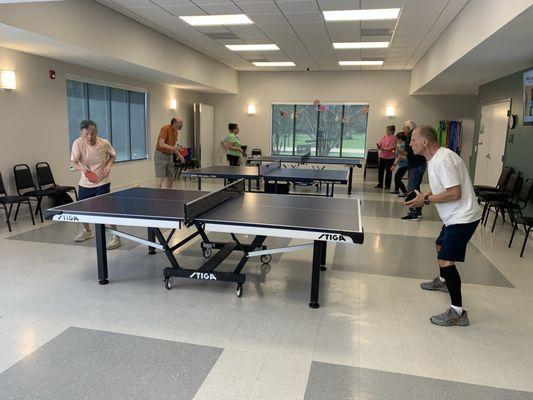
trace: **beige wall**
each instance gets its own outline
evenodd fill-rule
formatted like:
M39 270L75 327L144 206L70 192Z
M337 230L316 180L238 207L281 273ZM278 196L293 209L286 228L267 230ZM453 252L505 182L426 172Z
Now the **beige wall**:
M109 83L121 84L146 89L149 93L149 126L148 151L151 159L116 164L112 172L112 183L115 188L141 182L150 182L154 177L154 171L152 155L155 142L160 126L169 122L173 115L182 115L184 119L184 129L178 142L187 145L192 137L192 102L202 101L202 94L178 90L174 88L127 78L16 51L0 48L0 69L15 69L17 79L17 90L12 92L0 92L0 170L4 178L10 185L10 191L14 190L12 167L18 163L28 163L33 171L36 161L47 161L51 164L56 180L63 184L77 184L79 173L69 171L69 149L67 123L66 85L65 74L72 74ZM178 109L174 112L169 109L169 101L172 97L178 99ZM57 77L54 81L48 78L48 69L56 69Z
M420 123L435 125L439 119L452 119L463 120L465 128L462 157L467 162L471 152L476 96L409 96L410 71L355 71L351 72L276 72L270 73L244 72L239 74L239 95L209 95L208 102L215 105L215 121L217 138L222 139L228 122L238 122L241 128L241 142L251 147L260 147L265 155L270 153L271 102L280 101L311 101L318 97L322 102L333 101L364 101L370 103L367 146L375 147L376 141L383 135L385 125L396 124L398 129L407 118ZM396 109L396 118L385 117L386 105L394 105ZM258 106L256 116L246 115L248 103L254 103ZM214 161L220 162L220 157Z

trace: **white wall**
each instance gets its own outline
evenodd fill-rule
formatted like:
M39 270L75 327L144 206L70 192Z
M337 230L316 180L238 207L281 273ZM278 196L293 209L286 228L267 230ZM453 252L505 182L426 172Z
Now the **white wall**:
M10 184L10 192L14 191L12 167L18 163L27 163L33 170L36 162L45 161L50 163L57 182L63 184L77 184L79 173L69 171L69 149L67 121L66 85L65 74L71 74L110 83L115 83L146 89L149 93L149 117L148 160L119 163L112 170L112 184L115 188L139 182L150 182L155 176L152 155L157 135L161 126L168 123L173 116L181 115L184 119L184 129L178 141L183 144L188 145L192 136L192 102L201 101L204 95L193 92L183 91L171 87L127 78L16 51L0 48L0 69L12 69L16 71L17 90L12 92L0 92L0 168L5 182ZM177 98L179 108L174 112L169 109L169 98ZM48 78L48 69L56 69L57 77L54 81Z
M408 119L415 120L419 124L430 124L434 126L439 119L463 120L465 135L463 141L464 150L461 155L467 164L471 149L476 100L476 96L409 96L410 75L409 71L356 71L352 72L274 72L270 73L252 72L239 72L239 95L209 95L208 102L215 105L215 117L216 135L220 140L226 134L227 122L238 122L241 129L241 142L251 148L260 147L265 155L270 153L271 103L277 101L312 101L318 97L322 102L333 101L362 101L370 103L367 147L373 147L383 134L386 125L395 124L399 130L403 122ZM396 118L385 117L386 105L394 105L396 109ZM256 116L246 115L248 103L254 103L258 106Z

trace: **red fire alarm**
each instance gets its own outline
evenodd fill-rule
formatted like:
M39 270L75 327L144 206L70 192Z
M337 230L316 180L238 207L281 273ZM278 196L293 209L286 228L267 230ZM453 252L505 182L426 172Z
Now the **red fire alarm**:
M53 80L54 79L56 78L56 74L55 70L49 70L49 78Z

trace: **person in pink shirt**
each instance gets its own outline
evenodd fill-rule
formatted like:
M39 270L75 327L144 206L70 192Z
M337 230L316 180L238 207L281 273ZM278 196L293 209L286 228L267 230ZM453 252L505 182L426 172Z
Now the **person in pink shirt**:
M385 134L376 145L380 153L378 176L378 183L374 188L383 188L384 174L385 176L385 189L390 189L392 178L392 172L391 167L394 163L396 146L395 127L393 124L386 127L386 132Z
M105 194L110 192L110 169L116 157L115 151L111 144L105 139L98 137L96 123L91 120L83 120L80 126L80 137L73 142L71 153L71 162L74 169L80 171L79 190L79 200L82 200ZM81 231L74 239L77 243L94 237L89 224L84 223ZM106 246L109 251L116 248L122 244L119 236L113 235ZM111 228L116 230L116 226L111 226Z

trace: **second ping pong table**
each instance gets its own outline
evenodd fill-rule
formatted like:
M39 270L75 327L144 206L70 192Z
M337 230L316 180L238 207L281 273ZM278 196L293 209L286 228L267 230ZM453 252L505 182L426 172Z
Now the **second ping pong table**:
M353 168L356 167L361 168L363 159L359 158L338 157L326 156L311 156L309 152L308 153L297 155L282 155L260 156L252 156L247 158L247 165L260 165L265 162L270 162L279 161L282 163L297 165L315 165L323 168L327 165L339 165L348 167L348 184L347 193L348 195L352 194L352 190Z
M143 188L131 188L49 209L45 212L48 220L95 224L98 279L103 286L109 282L105 230L124 238L143 244L148 247L149 254L154 254L156 249L164 252L170 264L164 271L165 288L172 289L174 277L215 281L229 281L237 284L236 295L242 296L246 275L241 271L250 257L260 257L263 263L269 263L273 254L313 248L311 283L310 308L319 308L319 279L321 270L325 270L327 242L347 244L363 243L364 235L361 220L360 201L356 199L328 198L312 196L283 196L245 192L245 180L240 180L213 192ZM202 240L202 247L207 260L197 269L183 268L173 252L199 235ZM292 245L281 248L268 249L264 244L266 237L277 237L306 240L310 243ZM218 271L217 267L233 252L240 252L242 255L233 272ZM118 230L106 228L106 224L147 228L147 238L135 236ZM171 245L171 240L176 230L185 227L194 227L195 231L175 245ZM228 233L232 239L225 242L210 242L207 232ZM253 235L252 243L244 244L238 239L238 234ZM211 256L213 249L219 250Z
M213 166L194 169L183 172L182 176L192 176L197 178L198 182L198 190L202 190L202 178L215 178L224 179L224 183L229 180L245 179L248 183L248 191L252 191L252 181L258 182L261 178L265 184L265 189L269 184L273 185L275 193L279 182L306 184L318 183L320 188L324 182L326 185L326 191L325 196L329 197L333 197L335 183L342 184L348 184L349 171L343 170L309 169L287 168L283 168L279 159L270 163L254 166Z

